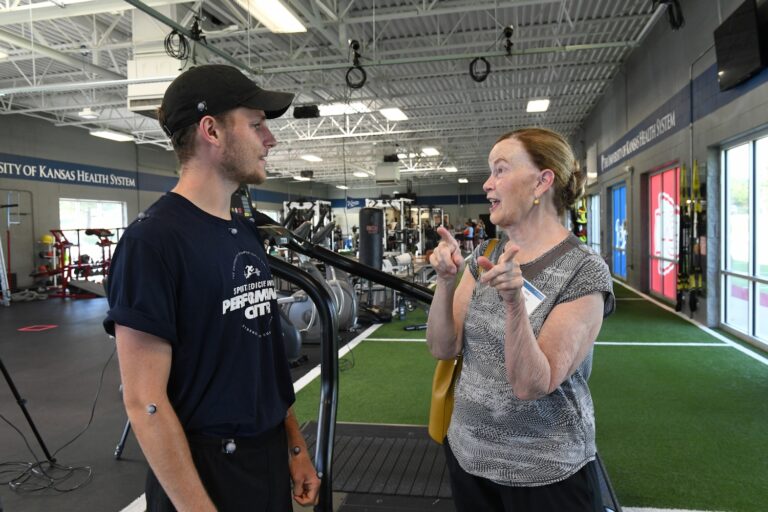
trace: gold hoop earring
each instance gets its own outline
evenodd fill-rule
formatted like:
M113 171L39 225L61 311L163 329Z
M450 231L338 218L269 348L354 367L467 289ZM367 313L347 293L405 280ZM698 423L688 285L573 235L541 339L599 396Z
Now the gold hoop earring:
M534 206L535 205L539 205L540 203L540 201L538 197L535 197L533 201Z

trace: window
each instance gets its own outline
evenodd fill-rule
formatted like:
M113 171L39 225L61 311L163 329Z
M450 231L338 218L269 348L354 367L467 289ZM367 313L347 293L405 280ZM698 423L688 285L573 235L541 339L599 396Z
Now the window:
M102 247L98 245L100 238L95 235L87 235L85 230L97 228L110 230L115 234L108 238L117 243L118 228L123 228L126 224L127 215L126 202L59 198L59 206L60 228L71 243L80 245L71 249L71 256L74 261L82 260L83 256L87 254L89 262L99 262L110 254L102 252Z
M680 168L673 168L651 175L649 182L649 273L650 292L671 300L676 300L677 276L678 270L677 265L679 248L678 244L680 207L678 186L679 182Z
M588 197L587 234L587 243L597 254L601 254L601 233L600 224L601 220L600 215L600 194L595 194Z
M768 341L768 232L765 228L768 222L768 136L728 148L722 153L723 213L721 288L721 320L727 326L762 341Z

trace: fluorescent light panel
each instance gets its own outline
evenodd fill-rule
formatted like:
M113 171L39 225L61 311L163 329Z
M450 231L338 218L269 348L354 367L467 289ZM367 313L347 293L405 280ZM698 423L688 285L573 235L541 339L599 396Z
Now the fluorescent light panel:
M363 171L355 171L354 173L353 171L353 176L362 178L366 178L369 177L369 174Z
M458 169L456 167L452 166L447 166L449 167L445 167L445 171L449 173L454 173L458 172Z
M95 130L90 132L90 135L115 141L120 142L124 142L133 141L134 137L131 135L110 130Z
M83 119L97 119L99 116L99 114L95 112L89 107L84 107L79 113L78 111L78 116Z
M398 108L385 108L378 111L387 119L391 121L403 121L408 119L407 115Z
M0 60L8 57L8 53L2 50L0 50Z
M345 185L337 185L336 188L339 189L343 190L347 190L349 187Z
M530 113L533 112L543 112L547 111L550 103L550 99L536 99L534 100L529 100L526 111Z
M321 162L322 158L315 155L309 154L304 154L306 155L301 155L300 158L306 161L311 162Z
M273 33L291 33L306 32L306 28L298 18L279 0L235 0L238 4L253 16Z
M302 181L302 182L306 181L310 181L311 178L307 177L299 176L300 175L296 175L292 178L296 181Z
M468 179L466 178L459 178L458 181L458 183L468 183Z
M440 154L439 150L433 147L423 147L422 150L422 154L425 156L436 156Z
M335 103L323 105L319 105L320 115L325 116L347 115L370 112L370 109L361 102L353 102L349 103Z

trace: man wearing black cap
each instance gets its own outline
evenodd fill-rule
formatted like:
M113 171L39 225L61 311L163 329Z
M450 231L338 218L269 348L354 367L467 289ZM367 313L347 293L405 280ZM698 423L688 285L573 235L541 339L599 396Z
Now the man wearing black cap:
M320 484L291 407L295 398L282 340L275 291L261 238L251 222L229 213L231 196L241 183L260 184L266 179L265 159L276 142L265 121L283 115L293 99L293 94L263 90L231 66L205 65L184 72L167 88L159 114L160 124L170 137L180 165L180 180L172 190L152 205L126 230L114 254L109 277L109 306L105 329L116 336L125 404L132 427L150 466L146 484L147 510L291 511L290 483L292 479L294 500L303 505L315 503Z

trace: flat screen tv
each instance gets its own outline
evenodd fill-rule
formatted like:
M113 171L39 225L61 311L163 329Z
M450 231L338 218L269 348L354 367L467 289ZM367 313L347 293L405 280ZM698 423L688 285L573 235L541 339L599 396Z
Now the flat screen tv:
M762 33L766 31L765 19L761 17L755 0L745 0L714 32L714 37L718 71L719 86L721 91L729 89L747 80L768 65L768 49L765 45L768 41L768 34Z

